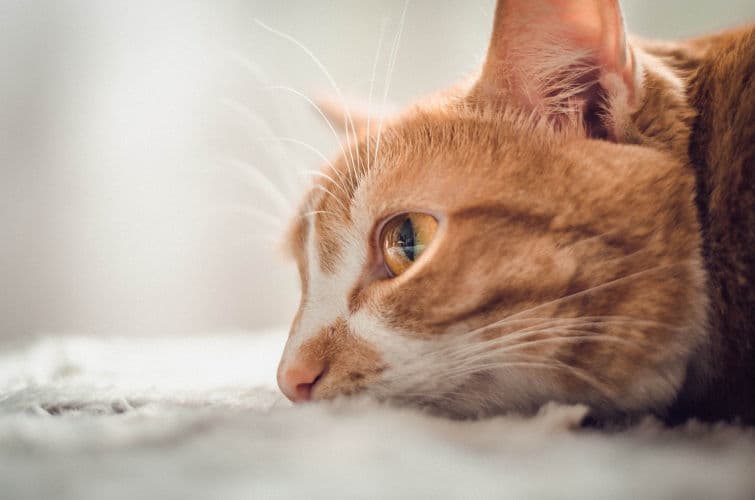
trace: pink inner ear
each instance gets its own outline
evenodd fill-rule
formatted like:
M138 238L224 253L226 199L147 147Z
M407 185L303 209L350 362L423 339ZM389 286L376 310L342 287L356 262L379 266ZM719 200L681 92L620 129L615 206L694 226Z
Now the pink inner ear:
M626 102L620 104L632 106L637 94L632 56L627 47L621 12L617 0L499 0L496 10L492 37L479 87L496 95L502 95L529 110L550 115L587 114L604 105L607 97L621 95Z

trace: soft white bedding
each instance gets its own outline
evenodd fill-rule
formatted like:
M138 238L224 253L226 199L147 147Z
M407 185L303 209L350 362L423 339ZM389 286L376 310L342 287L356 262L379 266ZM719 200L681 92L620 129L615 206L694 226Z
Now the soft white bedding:
M537 418L502 417L478 422L453 422L361 401L291 407L275 389L274 372L284 336L280 331L256 335L235 334L202 338L128 339L67 338L46 340L0 355L0 498L90 499L355 498L588 498L755 499L755 431L732 426L692 424L671 431L650 420L617 435L573 429L585 410L578 407L546 407Z

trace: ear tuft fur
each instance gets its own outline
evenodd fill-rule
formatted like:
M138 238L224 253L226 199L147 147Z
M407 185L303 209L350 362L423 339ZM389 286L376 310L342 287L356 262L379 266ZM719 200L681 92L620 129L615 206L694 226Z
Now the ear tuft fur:
M477 99L512 104L530 112L545 116L558 128L581 121L590 136L615 139L621 135L618 130L630 112L640 101L641 85L637 60L627 42L618 0L563 1L559 0L500 0L497 5L492 37L481 77L473 91Z

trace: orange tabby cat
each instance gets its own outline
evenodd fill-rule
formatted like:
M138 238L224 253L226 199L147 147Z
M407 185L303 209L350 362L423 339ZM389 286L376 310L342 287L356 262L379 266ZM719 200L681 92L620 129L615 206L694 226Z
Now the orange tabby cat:
M497 5L491 42L483 68L476 78L421 102L386 124L350 123L355 139L308 193L291 230L290 247L301 273L302 298L278 372L279 387L295 402L360 392L384 400L422 406L445 414L466 417L510 411L531 411L550 401L587 404L597 420L653 413L675 422L690 417L755 419L755 251L755 199L753 177L755 146L755 35L752 27L683 43L627 42L618 1L501 0Z

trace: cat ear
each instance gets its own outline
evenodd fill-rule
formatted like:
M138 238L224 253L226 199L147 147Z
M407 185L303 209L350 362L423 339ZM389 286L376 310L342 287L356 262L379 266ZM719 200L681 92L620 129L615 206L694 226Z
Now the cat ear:
M357 137L363 137L367 132L370 127L375 131L382 120L394 112L393 106L387 105L384 111L372 109L369 103L356 100L351 100L347 101L327 96L318 96L315 100L320 109L330 122L334 128L345 134L353 134L356 132Z
M483 70L475 90L480 98L512 102L527 111L547 116L555 124L581 119L591 136L617 138L621 116L626 116L640 101L641 73L627 41L618 0L499 0L496 9L492 36Z

